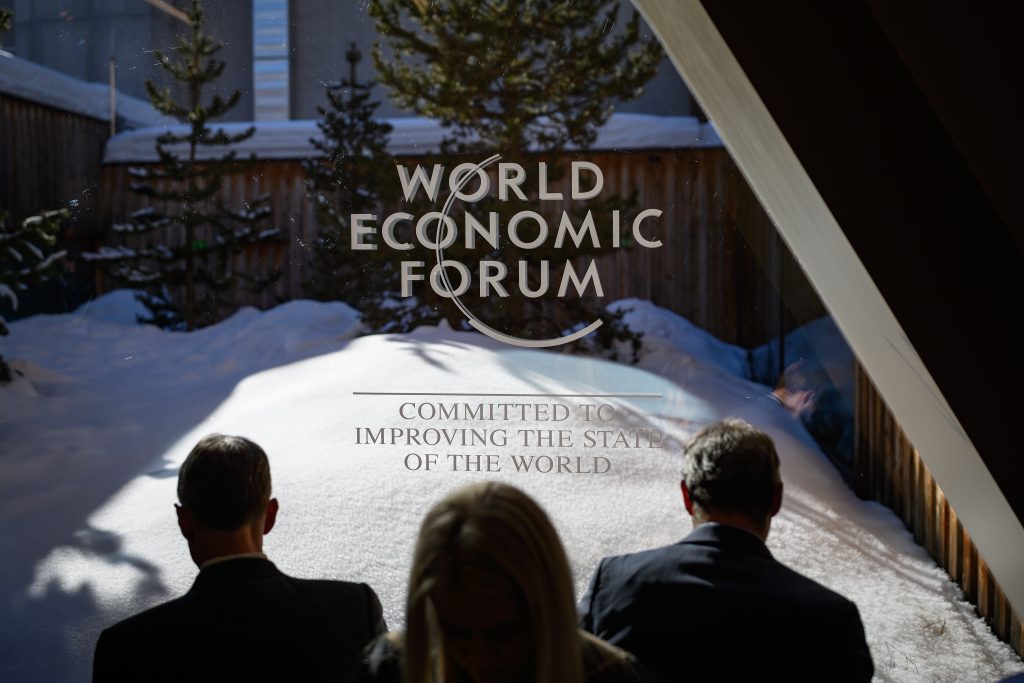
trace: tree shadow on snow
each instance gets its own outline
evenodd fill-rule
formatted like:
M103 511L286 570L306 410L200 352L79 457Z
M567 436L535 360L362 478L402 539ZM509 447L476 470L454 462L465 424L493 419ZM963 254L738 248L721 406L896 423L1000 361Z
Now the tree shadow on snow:
M101 630L124 617L170 597L159 567L123 552L121 536L94 526L90 519L94 512L113 502L124 487L143 474L154 480L176 477L183 438L215 412L247 376L346 348L350 339L339 340L261 359L257 367L209 369L207 381L166 383L153 378L174 375L174 367L143 368L135 382L127 369L109 386L77 383L55 395L25 399L38 402L0 416L0 586L2 661L0 676L4 681L86 679L95 640ZM87 577L73 576L84 561L101 573L112 567L132 569L133 582L119 587L115 602L99 600ZM173 524L173 499L166 500L168 524ZM73 567L61 564L63 557L78 558ZM184 540L178 550L187 558Z
M4 661L1 678L8 681L35 680L79 680L87 670L99 632L109 624L102 607L103 588L72 571L64 574L43 572L28 589L9 598L6 618L0 621L0 661ZM106 607L121 617L127 616L126 605L139 601L154 602L168 598L168 591L162 582L160 567L124 551L122 536L88 525L73 535L71 542L61 547L58 566L88 563L101 566L101 571L109 575L106 584L114 583L121 592L127 582L132 584L131 603L119 601L118 605Z

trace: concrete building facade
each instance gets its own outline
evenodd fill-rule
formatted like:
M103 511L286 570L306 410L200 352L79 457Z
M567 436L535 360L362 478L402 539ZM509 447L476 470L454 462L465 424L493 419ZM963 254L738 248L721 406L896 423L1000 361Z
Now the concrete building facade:
M327 0L205 0L208 32L225 44L219 56L226 61L226 69L213 92L225 95L237 89L242 94L238 106L224 119L238 121L275 118L308 119L318 118L317 107L325 102L324 87L348 73L345 53L353 42L364 56L360 77L373 78L370 54L379 38L366 2ZM185 0L8 0L15 13L14 27L4 43L15 55L87 81L107 82L112 58L119 91L146 99L145 80L152 79L159 85L168 85L168 77L155 62L153 50L170 50L188 27L161 6L182 9L189 3ZM621 104L616 111L674 116L701 115L698 108L671 64L666 59L639 99ZM377 113L382 117L413 116L412 112L399 109L381 86L376 96L381 105ZM632 10L625 1L622 16ZM651 35L645 24L644 35Z

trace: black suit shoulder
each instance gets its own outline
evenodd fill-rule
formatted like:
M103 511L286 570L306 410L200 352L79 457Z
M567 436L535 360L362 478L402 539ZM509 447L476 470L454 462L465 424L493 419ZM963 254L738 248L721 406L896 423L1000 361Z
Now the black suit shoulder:
M610 583L616 588L637 589L647 586L691 585L695 588L715 587L744 594L757 595L763 599L772 595L787 602L798 601L803 605L833 608L854 606L850 600L814 580L775 560L765 547L752 544L742 549L725 550L714 544L684 540L678 543L658 548L603 558L594 576L598 589Z
M335 580L305 579L279 573L275 576L262 577L239 584L228 584L191 590L186 594L127 618L104 631L108 638L139 639L177 627L196 627L194 620L200 618L236 621L232 613L215 614L216 610L242 607L242 601L250 603L250 611L271 617L292 614L316 614L356 634L364 632L368 640L385 630L380 600L368 584Z
M141 640L150 638L154 632L164 632L171 625L178 623L190 612L186 595L182 596L149 608L137 614L127 618L105 629L101 634L101 638L105 638L109 641L116 640Z
M247 558L225 562L202 570L187 594L149 609L106 629L98 640L94 662L94 682L138 680L215 680L226 675L231 680L347 680L364 646L384 629L381 602L367 584L294 578L280 572L270 561ZM200 661L213 663L197 670Z
M693 675L733 674L740 677L771 671L793 680L870 680L873 668L857 607L848 599L776 561L761 540L745 531L723 525L701 526L676 545L602 559L580 604L581 625L599 637L634 653L643 665L670 681L679 679L678 643L685 643L702 657L687 659L686 670ZM740 659L733 655L740 649L748 655Z
M376 593L368 584L335 580L287 578L295 583L297 591L306 594L318 604L326 606L334 606L328 611L336 618L341 618L356 624L361 622L352 619L356 614L364 617L361 623L367 635L367 642L387 630L380 601ZM340 606L342 610L334 609Z

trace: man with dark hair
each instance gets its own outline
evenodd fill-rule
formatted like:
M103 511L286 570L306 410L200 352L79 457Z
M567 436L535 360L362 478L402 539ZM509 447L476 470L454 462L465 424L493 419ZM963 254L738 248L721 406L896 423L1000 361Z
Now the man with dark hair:
M179 470L177 515L179 528L200 571L191 589L184 595L114 625L102 632L96 647L93 679L95 683L115 681L349 681L363 649L372 638L386 630L378 597L367 584L297 579L283 574L262 553L263 536L273 528L280 505L271 495L269 460L260 445L242 437L213 434L200 440Z
M807 431L818 444L822 450L847 477L853 455L854 424L852 412L824 368L814 360L802 359L789 365L780 376L776 387L767 398L782 406L802 422Z
M815 401L830 383L827 375L818 364L802 359L791 364L780 374L776 388L769 394L770 398L785 408L796 417L803 419L813 411Z
M772 517L780 510L783 489L777 452L771 438L741 420L728 420L705 427L686 446L681 485L684 506L693 519L694 530L677 545L601 560L580 606L581 625L593 634L633 653L656 681L781 679L797 681L870 681L874 668L855 604L776 561L765 546Z

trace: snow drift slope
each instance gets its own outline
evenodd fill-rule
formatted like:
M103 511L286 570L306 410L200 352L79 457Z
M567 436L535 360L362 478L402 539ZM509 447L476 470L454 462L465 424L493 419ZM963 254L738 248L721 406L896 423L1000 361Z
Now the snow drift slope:
M500 346L476 335L425 327L410 335L351 338L357 328L350 308L294 301L265 313L244 311L220 325L190 335L121 324L116 314L39 317L16 323L4 356L25 359L65 378L41 383L38 398L0 391L0 549L6 561L0 571L2 679L7 680L85 680L97 632L112 621L186 590L197 573L176 530L172 508L177 467L198 438L213 431L244 434L262 444L271 457L275 493L282 505L277 528L267 538L266 552L289 574L367 580L381 595L389 625L401 627L406 575L419 520L431 504L453 487L490 477L510 481L534 495L553 516L573 562L579 592L601 556L674 542L690 529L677 492L678 444L698 427L735 413L768 430L780 446L787 497L768 544L778 558L855 600L862 614L880 680L993 680L1022 666L1010 649L994 638L954 586L886 509L854 498L797 422L763 396L768 389L725 372L731 358L712 358L705 339L698 354L688 353L684 336L659 336L652 325L640 367ZM367 445L364 428L425 429L470 427L491 430L565 429L574 445L562 448L427 446ZM530 415L523 419L464 422L401 417L402 403L434 404L564 404L569 416L558 424ZM510 455L565 455L585 469L604 456L612 469L605 474L519 472ZM664 431L666 448L587 448L582 433L601 428L637 435L653 427ZM452 472L445 461L447 453L495 453L501 472ZM439 454L439 467L414 472L404 465L410 452ZM585 421L583 404L614 404L614 419ZM627 398L523 398L509 394L631 394ZM409 397L361 392L450 392L467 396Z

